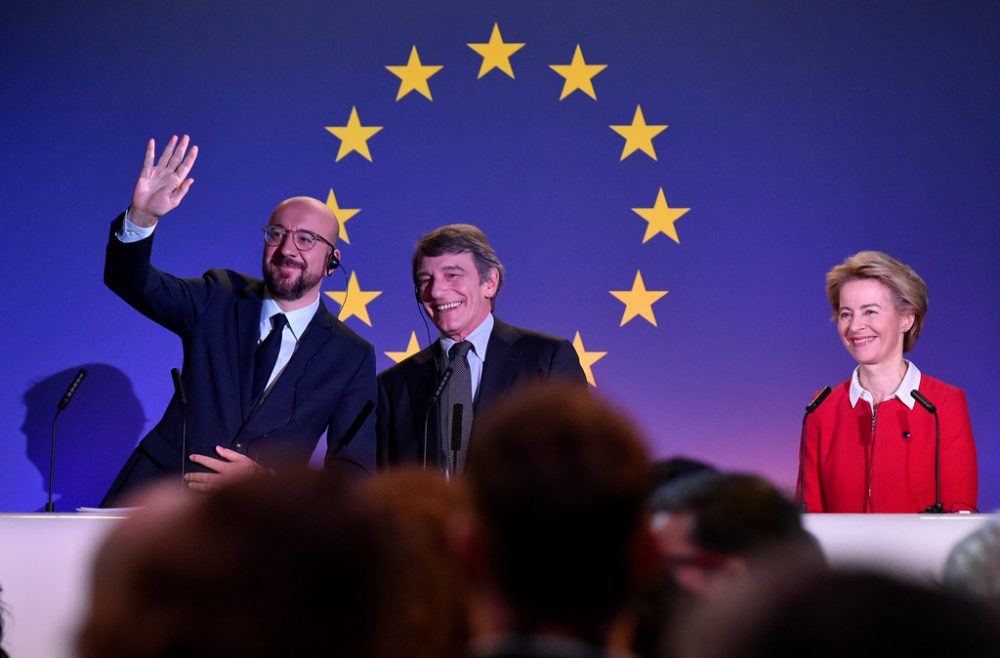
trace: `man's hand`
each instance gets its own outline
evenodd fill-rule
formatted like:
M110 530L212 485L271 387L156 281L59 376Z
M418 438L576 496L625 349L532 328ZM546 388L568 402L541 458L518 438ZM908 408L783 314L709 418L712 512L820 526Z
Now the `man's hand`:
M129 220L139 226L148 227L154 225L160 217L177 207L189 190L195 179L187 178L198 156L198 146L192 146L188 151L189 137L185 135L179 139L174 134L169 141L154 167L155 140L150 138L146 149L144 165L134 188L132 204L129 213Z
M221 459L197 454L190 455L189 459L193 462L212 470L212 473L188 473L184 476L188 487L193 490L206 492L216 490L231 483L263 471L263 467L252 459L240 453L217 445L215 449Z

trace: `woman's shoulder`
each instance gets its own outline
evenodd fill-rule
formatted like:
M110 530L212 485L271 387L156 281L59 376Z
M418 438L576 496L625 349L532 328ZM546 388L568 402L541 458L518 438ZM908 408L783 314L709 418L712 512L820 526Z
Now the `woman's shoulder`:
M962 389L921 372L921 378L919 388L920 392L930 401L937 406L947 408L956 405L963 407L967 406L966 398Z
M931 376L921 371L921 376L919 390L927 395L933 392L940 392L944 394L952 395L962 393L962 390L958 387L947 383L941 380Z

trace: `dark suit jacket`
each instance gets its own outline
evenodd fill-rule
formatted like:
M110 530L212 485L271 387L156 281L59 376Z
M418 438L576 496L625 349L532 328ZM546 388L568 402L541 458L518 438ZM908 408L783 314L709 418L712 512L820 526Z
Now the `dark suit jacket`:
M264 290L262 281L229 270L211 269L198 279L179 279L149 265L153 238L123 244L115 235L122 223L121 215L112 224L105 265L105 283L126 302L182 339L184 351L182 377L188 401L186 454L214 455L214 445L233 448L267 465L295 463L305 465L323 431L328 431L327 466L375 470L374 406L376 386L373 348L321 305L302 336L291 359L265 399L256 406L251 398L252 372ZM119 494L157 476L180 471L182 408L175 394L158 424L141 442L113 484L103 504L114 504ZM333 457L337 442L356 427L349 445ZM186 470L199 470L199 466L187 461Z
M422 463L424 452L424 425L431 399L439 380L438 366L439 342L436 343L381 373L378 378L378 410L376 428L378 440L377 460L380 468L406 462ZM586 379L575 350L569 341L507 324L494 317L494 326L489 339L483 370L474 409L476 421L507 394L520 385L551 378L580 382L585 385ZM427 447L427 464L438 464L438 445L435 440L437 424L437 409L430 411L428 426L431 438Z

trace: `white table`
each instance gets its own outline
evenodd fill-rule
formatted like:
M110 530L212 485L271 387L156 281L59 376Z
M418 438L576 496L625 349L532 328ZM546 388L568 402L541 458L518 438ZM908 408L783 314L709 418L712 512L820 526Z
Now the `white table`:
M72 656L73 639L88 592L91 561L99 542L122 517L84 514L0 514L0 584L3 588L2 599L6 609L4 646L14 658L62 658ZM955 544L993 516L989 515L810 515L805 516L805 525L818 539L833 566L859 565L917 579L939 579L948 553Z

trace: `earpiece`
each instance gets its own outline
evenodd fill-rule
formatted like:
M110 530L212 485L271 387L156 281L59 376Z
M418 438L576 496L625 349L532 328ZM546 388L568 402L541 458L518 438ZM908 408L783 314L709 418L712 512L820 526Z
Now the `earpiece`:
M335 250L331 250L330 253L327 266L327 271L329 275L335 270L341 266L340 260L337 255Z

